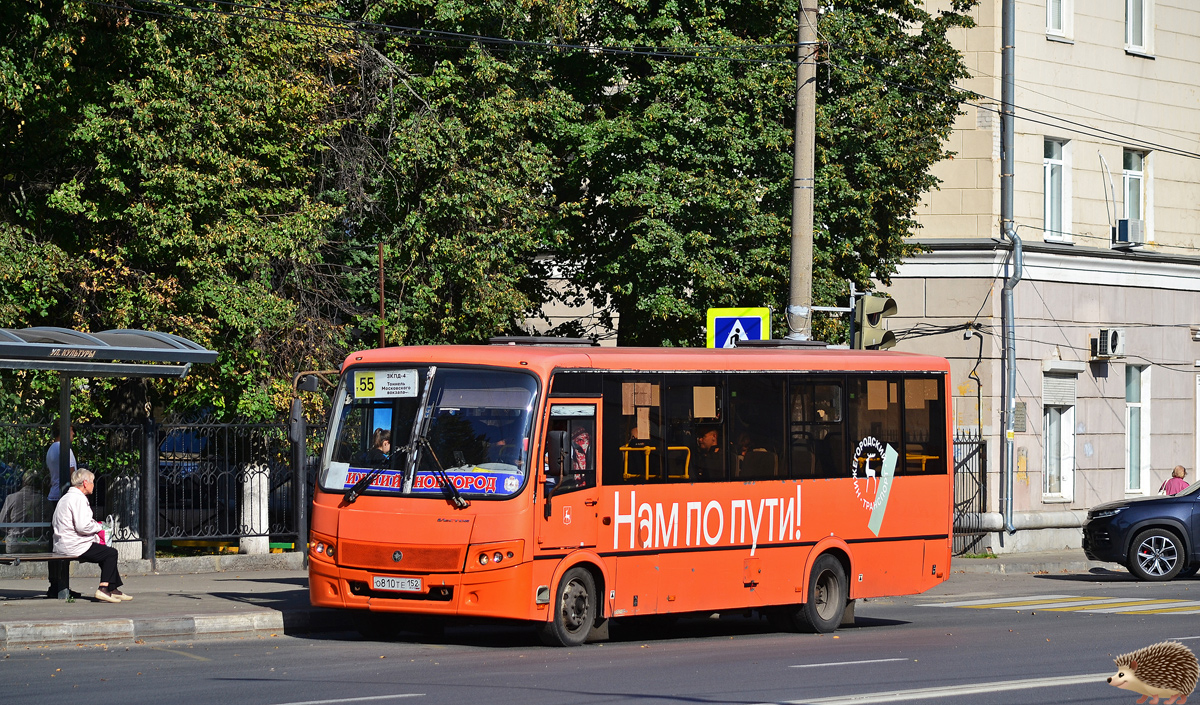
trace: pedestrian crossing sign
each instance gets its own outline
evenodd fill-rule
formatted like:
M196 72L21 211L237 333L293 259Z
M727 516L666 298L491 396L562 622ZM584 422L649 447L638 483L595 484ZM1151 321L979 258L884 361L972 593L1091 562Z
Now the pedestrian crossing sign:
M707 312L707 348L734 348L738 340L765 340L770 338L770 307L754 307L752 308L710 308Z

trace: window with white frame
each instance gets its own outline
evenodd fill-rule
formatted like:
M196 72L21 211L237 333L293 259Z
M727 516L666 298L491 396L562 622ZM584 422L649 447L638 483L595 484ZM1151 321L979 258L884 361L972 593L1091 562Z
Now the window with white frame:
M1127 49L1138 51L1148 51L1147 31L1152 0L1125 0L1125 20L1126 34L1125 41Z
M1043 498L1049 500L1069 501L1073 494L1074 452L1074 406L1044 406L1045 459L1043 477Z
M1149 449L1150 423L1150 370L1149 366L1126 365L1125 372L1126 418L1126 492L1137 493L1144 492L1147 486L1150 469Z
M1125 217L1134 220L1144 220L1145 206L1145 154L1137 151L1125 149L1123 153L1123 189L1125 205Z
M1066 140L1044 139L1043 173L1044 179L1043 191L1044 195L1044 239L1056 241L1068 241L1070 226L1069 150Z
M1070 19L1072 11L1072 0L1046 0L1046 33L1053 36L1066 37L1070 35Z
M1043 440L1044 444L1043 467L1043 502L1072 502L1075 464L1075 430L1076 376L1072 374L1048 374L1043 374Z

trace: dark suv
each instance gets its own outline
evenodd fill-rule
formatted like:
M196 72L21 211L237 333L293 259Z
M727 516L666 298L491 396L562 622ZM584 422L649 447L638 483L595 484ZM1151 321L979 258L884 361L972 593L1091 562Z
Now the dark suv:
M1083 549L1090 560L1120 563L1141 580L1162 581L1194 575L1200 567L1200 481L1174 496L1141 497L1105 503L1090 509L1083 530Z

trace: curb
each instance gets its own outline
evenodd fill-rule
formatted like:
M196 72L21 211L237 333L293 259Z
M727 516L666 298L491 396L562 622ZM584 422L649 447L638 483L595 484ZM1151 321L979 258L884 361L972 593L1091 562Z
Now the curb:
M118 569L123 576L166 575L262 570L304 570L305 554L300 552L253 554L236 554L157 559L154 564L149 560L143 559L118 561ZM47 578L47 567L45 562L31 562L18 565L0 565L0 579ZM70 565L70 577L100 577L99 565L72 561Z
M1015 574L1087 573L1100 569L1116 572L1125 572L1124 568L1116 564L1097 562L1084 559L1057 561L1053 563L1031 561L990 559L967 559L960 561L951 561L951 573L987 574Z
M344 616L334 610L308 609L283 612L258 612L243 614L221 614L148 618L11 622L0 622L0 649L23 647L39 647L102 642L130 643L143 640L182 639L198 640L286 634L291 635L344 630L348 628Z

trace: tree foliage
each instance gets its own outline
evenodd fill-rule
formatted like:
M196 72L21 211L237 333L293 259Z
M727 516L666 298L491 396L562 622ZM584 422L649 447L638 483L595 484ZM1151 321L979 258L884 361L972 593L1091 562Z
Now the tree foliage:
M157 391L177 406L223 416L265 417L281 406L296 371L334 366L349 349L373 345L382 325L389 344L469 342L522 329L554 295L596 307L604 323L618 323L620 344L700 345L708 306L787 305L797 10L794 0L486 0L306 0L302 2L110 7L69 0L9 0L0 11L0 327L55 325L92 330L129 327L175 332L221 352L219 362ZM904 255L918 200L937 184L928 168L948 155L943 145L959 106L952 84L965 70L946 33L969 25L972 0L957 0L935 14L915 0L835 0L823 6L819 26L814 299L827 305L874 278L886 281ZM4 376L5 393L27 398L54 389L45 375ZM384 248L384 318L379 318L378 247Z
M346 58L320 30L271 22L269 16L233 18L204 10L170 20L68 2L50 10L34 3L8 3L19 16L12 26L29 28L31 55L53 47L57 53L34 65L4 64L12 83L42 87L42 92L14 93L6 105L3 157L8 232L4 245L18 248L22 271L48 254L37 284L23 283L38 305L1 305L5 325L51 324L82 329L145 328L179 334L220 352L218 365L199 368L173 391L189 406L211 408L216 414L258 417L271 414L297 366L342 347L334 278L322 267L331 224L341 209L318 198L319 156L334 125L326 116L337 93L323 75Z

